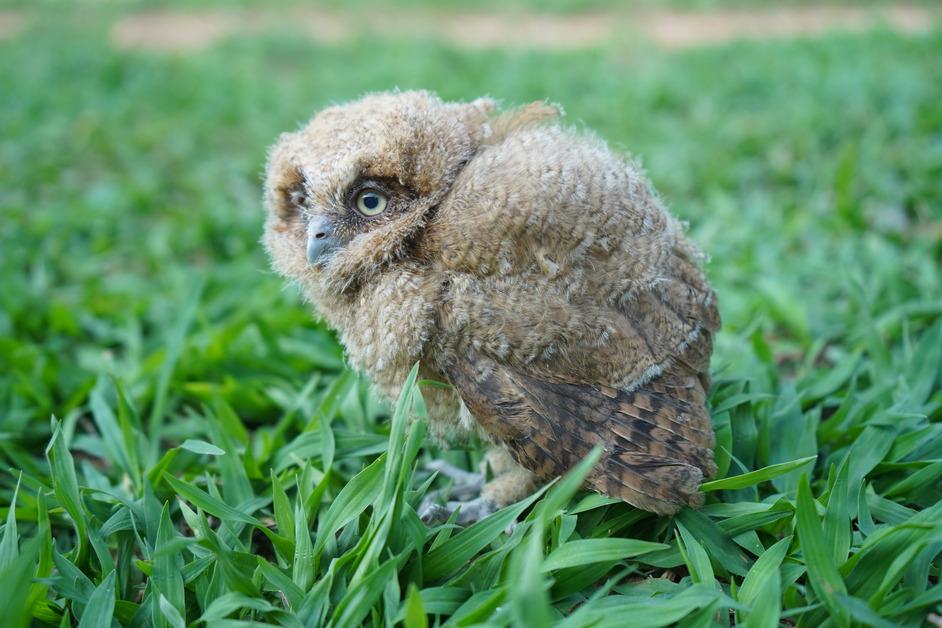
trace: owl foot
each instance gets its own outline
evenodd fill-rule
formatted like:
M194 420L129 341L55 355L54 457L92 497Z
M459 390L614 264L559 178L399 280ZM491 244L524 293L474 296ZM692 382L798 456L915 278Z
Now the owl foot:
M456 522L462 525L470 524L483 518L497 510L496 504L489 498L480 496L484 483L484 475L463 470L438 459L427 464L426 468L432 471L436 471L452 480L451 488L433 491L427 494L421 503L418 514L425 523L440 523L446 521L455 511L460 509ZM439 503L445 496L453 499L443 504Z
M437 472L452 480L452 485L450 488L450 496L456 499L467 499L479 495L484 485L484 475L480 473L476 473L463 470L442 460L436 460L428 463L425 468L430 471Z
M481 520L497 511L497 505L490 499L486 497L478 497L467 501L450 501L445 504L439 504L434 502L424 503L420 508L419 515L423 522L430 524L446 522L458 510L458 514L455 522L460 525L468 525Z

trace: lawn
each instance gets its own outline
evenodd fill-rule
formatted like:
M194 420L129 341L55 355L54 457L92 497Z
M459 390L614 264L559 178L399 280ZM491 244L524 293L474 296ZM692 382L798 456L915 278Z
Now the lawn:
M0 46L0 388L0 614L6 625L158 626L337 625L543 625L560 621L570 626L752 625L919 626L942 607L942 122L942 33L906 39L886 32L802 42L748 43L670 54L634 47L554 54L455 51L439 43L373 39L328 49L287 34L229 42L189 56L113 51L99 22L48 17ZM422 525L414 510L432 481L422 464L439 456L470 467L481 452L441 451L423 441L421 383L410 384L397 404L386 404L347 369L335 338L269 270L261 245L260 175L269 143L326 103L393 86L430 88L453 100L490 94L512 105L545 98L564 104L570 124L588 127L641 158L656 186L712 259L706 267L719 296L725 326L717 339L711 400L720 471L703 508L664 519L578 490L581 468L535 497L468 528Z

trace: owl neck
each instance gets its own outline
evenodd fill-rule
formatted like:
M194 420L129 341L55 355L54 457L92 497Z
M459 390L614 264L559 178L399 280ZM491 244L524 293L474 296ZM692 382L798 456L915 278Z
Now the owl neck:
M416 262L401 262L385 268L351 291L308 294L317 311L340 336L350 363L358 370L367 374L380 389L389 396L394 397L398 394L398 388L407 377L413 365L423 359L434 322L435 307L440 298L441 282L434 280L428 268Z

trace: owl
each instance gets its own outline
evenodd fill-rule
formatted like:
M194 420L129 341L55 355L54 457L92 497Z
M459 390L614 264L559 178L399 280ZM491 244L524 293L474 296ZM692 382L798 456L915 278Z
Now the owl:
M375 93L319 112L299 131L282 134L270 151L264 193L267 215L263 239L275 271L292 281L338 335L353 366L368 375L383 394L394 399L414 364L419 363L421 377L451 384L425 391L431 432L447 441L477 435L493 446L486 457L493 478L486 484L476 475L439 464L467 500L425 505L429 518L461 509L459 521L475 520L526 495L579 462L600 444L603 453L584 483L590 489L664 516L704 501L698 485L714 473L712 424L705 405L713 335L720 323L715 296L701 268L704 257L665 208L639 167L591 134L561 125L561 109L541 102L500 112L491 99L449 103L426 91Z

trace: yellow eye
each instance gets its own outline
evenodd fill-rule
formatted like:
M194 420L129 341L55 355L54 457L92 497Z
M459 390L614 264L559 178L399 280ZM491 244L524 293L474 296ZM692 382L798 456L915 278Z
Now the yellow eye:
M381 192L371 189L365 189L358 193L356 200L356 206L358 211L364 215L369 216L375 216L383 212L387 206L387 197Z

